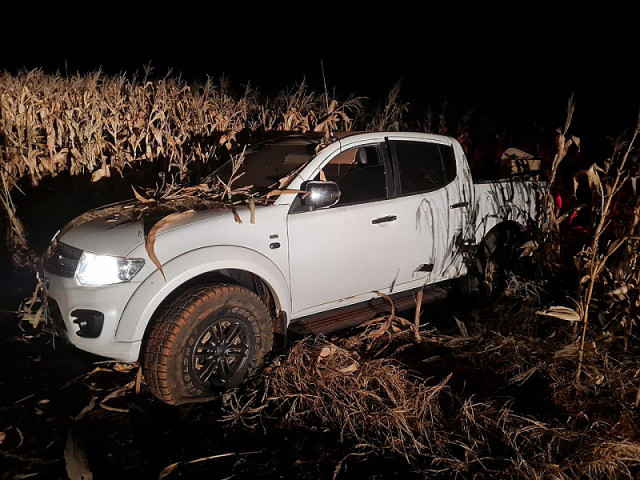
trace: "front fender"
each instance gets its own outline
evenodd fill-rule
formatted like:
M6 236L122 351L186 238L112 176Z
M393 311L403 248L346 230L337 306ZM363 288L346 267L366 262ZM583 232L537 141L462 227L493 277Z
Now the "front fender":
M285 277L279 268L269 259L256 251L242 247L232 246L215 246L202 248L190 251L172 259L162 266L168 281L163 280L162 274L157 270L144 280L136 290L125 307L117 328L115 340L119 342L137 342L142 340L147 326L157 308L174 290L189 280L201 274L224 269L236 269L248 271L262 278L268 285L277 298L278 306L290 319L291 307L290 289Z

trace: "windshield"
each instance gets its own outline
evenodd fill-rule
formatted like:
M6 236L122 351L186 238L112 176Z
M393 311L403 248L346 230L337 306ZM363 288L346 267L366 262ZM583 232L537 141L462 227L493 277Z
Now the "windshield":
M278 181L311 160L316 155L316 148L322 138L290 138L281 140L261 143L246 151L244 160L236 175L236 179L233 183L232 188L246 187L253 186L253 191L261 195L267 193L278 185ZM232 171L232 164L230 160L213 172L206 180L212 180L219 176L225 183L229 181Z

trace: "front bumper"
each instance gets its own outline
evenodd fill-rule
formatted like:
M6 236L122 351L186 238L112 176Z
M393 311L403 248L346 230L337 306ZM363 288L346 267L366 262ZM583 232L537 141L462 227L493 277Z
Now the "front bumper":
M74 278L62 277L49 272L44 272L44 278L47 286L45 293L48 306L48 316L55 329L69 342L78 348L92 353L124 362L137 362L142 341L132 342L120 342L115 340L116 331L123 311L131 297L139 285L139 282L130 282L99 287L89 287L79 286ZM94 310L103 314L104 320L99 336L95 338L89 338L79 335L80 328L78 324L74 323L75 317L70 314L79 310Z

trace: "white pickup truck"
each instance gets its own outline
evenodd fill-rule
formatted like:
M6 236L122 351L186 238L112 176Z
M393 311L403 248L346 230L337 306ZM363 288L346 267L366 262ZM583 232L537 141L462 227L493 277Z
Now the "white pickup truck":
M473 183L464 151L454 138L418 133L379 132L344 134L322 149L320 134L293 135L257 145L247 153L235 187L248 186L262 195L282 177L297 171L288 188L309 193L281 193L270 204L256 207L254 224L249 209L238 208L239 224L228 207L197 212L158 230L154 250L163 268L162 273L148 257L144 242L149 226L145 221L115 222L106 215L62 231L55 239L44 260L50 318L67 340L81 349L125 362L140 361L151 392L170 405L206 400L221 389L232 388L259 371L273 344L274 334L293 329L309 333L333 331L368 320L389 306L377 292L391 296L398 309L414 307L416 290L425 288L425 301L445 295L450 281L483 273L490 256L515 238L528 221L536 220L536 183L520 179ZM221 177L231 169L223 165L215 174Z

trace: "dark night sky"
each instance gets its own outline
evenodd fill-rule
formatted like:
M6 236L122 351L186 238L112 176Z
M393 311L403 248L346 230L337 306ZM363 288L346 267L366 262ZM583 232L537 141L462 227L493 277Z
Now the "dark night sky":
M477 115L487 116L503 124L531 125L536 120L553 127L561 124L568 96L575 91L577 103L575 126L578 134L600 136L615 135L635 124L640 106L637 69L638 65L635 31L624 26L625 12L611 12L616 21L607 18L606 10L600 10L591 21L575 13L552 10L525 11L522 3L511 18L487 20L489 11L467 13L434 11L431 16L397 8L395 14L348 18L341 13L316 11L311 15L297 18L265 12L228 12L185 23L183 15L172 23L138 22L135 15L122 21L116 34L102 35L105 26L93 22L78 29L40 29L41 36L31 37L5 31L4 47L0 51L0 70L38 67L72 73L102 67L107 73L132 72L151 62L158 74L171 67L189 80L211 76L216 80L223 73L239 86L249 81L266 93L274 93L305 78L313 87L321 88L320 58L324 60L329 88L344 96L351 92L381 101L395 81L403 79L402 97L420 110L447 97L453 108L463 112L474 107ZM307 22L312 15L318 22Z

